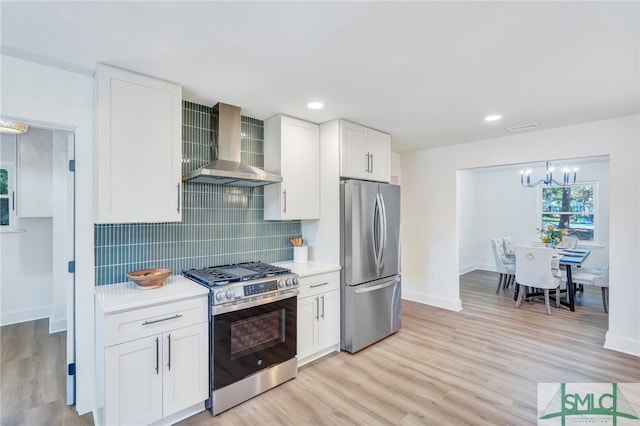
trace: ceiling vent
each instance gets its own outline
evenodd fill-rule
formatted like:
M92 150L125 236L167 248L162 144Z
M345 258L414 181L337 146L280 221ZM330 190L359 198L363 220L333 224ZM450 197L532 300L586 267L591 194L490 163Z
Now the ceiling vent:
M523 125L506 128L507 131L511 133L534 129L538 128L541 126L539 124L535 123L528 123L530 124L525 124Z

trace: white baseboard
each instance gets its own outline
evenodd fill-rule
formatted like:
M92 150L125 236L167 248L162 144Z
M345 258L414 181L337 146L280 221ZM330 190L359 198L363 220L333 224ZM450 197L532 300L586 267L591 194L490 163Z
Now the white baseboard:
M66 318L57 319L49 318L49 333L51 334L64 331L66 330Z
M1 326L19 323L36 320L44 318L48 318L51 312L51 306L38 308L20 311L8 312L3 312L0 316L0 326Z
M447 299L439 297L431 296L421 293L403 290L402 293L402 298L408 300L453 311L462 311L462 304L460 299Z
M606 331L605 339L604 348L640 357L640 341L636 340L632 340L615 336L608 331Z

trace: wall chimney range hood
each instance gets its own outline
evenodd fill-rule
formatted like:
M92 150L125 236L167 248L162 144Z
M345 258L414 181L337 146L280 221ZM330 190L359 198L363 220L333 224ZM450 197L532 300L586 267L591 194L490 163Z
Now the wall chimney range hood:
M282 182L282 177L241 162L241 112L240 107L219 103L213 107L211 122L212 139L211 144L211 158L216 160L183 176L183 182L194 182L234 186L255 187Z

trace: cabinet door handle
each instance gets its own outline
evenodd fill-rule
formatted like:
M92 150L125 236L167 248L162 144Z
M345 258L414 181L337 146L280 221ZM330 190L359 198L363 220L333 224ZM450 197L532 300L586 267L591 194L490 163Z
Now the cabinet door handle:
M180 184L178 184L177 187L177 211L179 214L180 210L180 197Z
M315 318L318 322L319 318L319 299L320 298L316 297L316 314Z
M284 190L283 193L283 212L286 213L287 209L287 203L286 190Z
M151 321L146 321L141 325L148 325L156 323L165 321L179 318L183 316L184 315L179 314L173 315L175 316L160 319Z
M323 282L325 283L310 285L310 288L314 288L319 287L326 285L330 284L328 283L330 282Z
M16 205L15 196L15 191L12 191L12 210L16 211L15 210L15 203Z
M365 171L368 172L369 172L369 166L370 162L369 157L369 153L367 153L365 154L366 160L366 167Z
M156 366L155 368L157 376L159 373L159 337L156 337L155 342L156 340Z
M169 372L171 369L171 336L169 333L167 337L168 341L168 361L167 365Z
M374 168L373 153L370 153L371 164L370 168L370 172L373 173L374 173Z
M322 313L321 318L324 319L325 317L325 295L321 296L322 300Z

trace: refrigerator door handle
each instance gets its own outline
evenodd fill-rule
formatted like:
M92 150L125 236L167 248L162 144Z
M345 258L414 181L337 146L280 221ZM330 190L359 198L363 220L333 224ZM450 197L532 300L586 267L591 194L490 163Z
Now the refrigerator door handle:
M373 211L372 232L372 244L374 259L377 268L380 269L379 260L379 249L378 226L380 210L379 207L379 201L378 194L376 194L376 198Z
M392 279L376 285L367 287L361 286L357 286L360 287L364 287L362 288L356 288L354 293L359 294L366 293L389 287L396 284L400 281L400 277L396 275L396 277Z
M387 217L385 204L383 195L380 192L379 196L380 200L381 216L381 225L382 230L381 243L380 256L379 254L380 262L380 269L384 268L384 253L386 249L387 241Z

